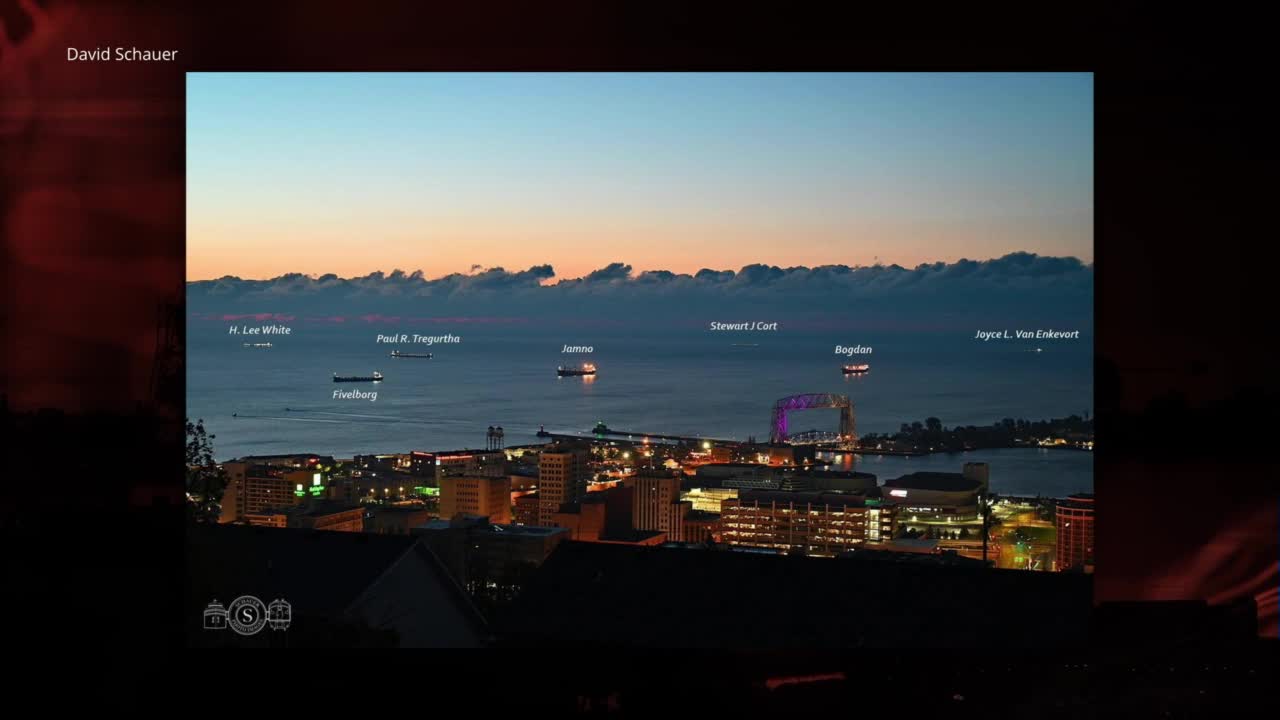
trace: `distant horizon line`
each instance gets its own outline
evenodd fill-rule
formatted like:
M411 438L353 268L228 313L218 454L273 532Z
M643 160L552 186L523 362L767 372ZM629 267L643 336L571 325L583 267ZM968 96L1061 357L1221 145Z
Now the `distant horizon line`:
M849 264L835 263L820 265L793 265L785 266L767 263L751 263L736 269L718 269L703 267L691 273L659 269L638 270L623 262L615 262L576 277L557 277L551 264L534 265L524 269L509 270L502 266L485 267L476 264L467 272L456 271L430 277L420 268L411 272L396 268L390 271L374 270L364 275L341 276L333 272L323 274L296 272L287 272L271 277L245 277L230 274L214 277L187 279L186 284L227 280L259 282L280 280L289 277L303 277L313 280L328 279L346 281L379 276L383 278L401 277L407 280L436 281L451 277L472 277L498 272L509 274L537 273L546 275L538 283L547 286L587 279L598 273L608 272L611 279L634 279L650 274L692 278L702 273L741 273L749 268L760 267L785 271L796 270L810 271L822 268L841 268L849 271L878 268L910 271L928 267L957 265L963 263L981 263L998 261L1017 256L1062 260L1074 260L1084 267L1092 268L1094 263L1073 255L1046 255L1025 251L1012 251L1000 256L978 259L964 257L952 262L942 260L923 263L910 267L896 263ZM626 270L626 276L617 275L620 270Z

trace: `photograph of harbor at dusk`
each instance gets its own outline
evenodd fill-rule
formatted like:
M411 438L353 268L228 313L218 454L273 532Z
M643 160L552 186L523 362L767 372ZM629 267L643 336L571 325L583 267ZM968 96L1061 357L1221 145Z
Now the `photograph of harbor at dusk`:
M198 645L837 647L1078 645L1087 641L1094 565L1093 80L1092 74L326 74L187 74L187 457L189 641ZM807 609L758 628L724 599L751 597L753 605Z

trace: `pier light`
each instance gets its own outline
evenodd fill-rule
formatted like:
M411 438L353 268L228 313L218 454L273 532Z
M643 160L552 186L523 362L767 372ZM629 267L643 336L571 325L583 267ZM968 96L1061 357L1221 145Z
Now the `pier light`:
M704 450L709 450L711 447L711 443L708 441L704 441L702 445Z
M629 459L630 457L630 452L624 452L623 454L623 458L625 459Z

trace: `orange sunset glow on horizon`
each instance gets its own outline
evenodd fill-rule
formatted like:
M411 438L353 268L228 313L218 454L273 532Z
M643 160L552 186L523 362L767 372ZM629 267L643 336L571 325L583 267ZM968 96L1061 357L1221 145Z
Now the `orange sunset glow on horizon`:
M191 74L188 87L187 280L194 281L230 276L264 280L292 273L357 277L377 271L422 271L427 278L499 267L511 272L550 264L557 280L578 278L616 262L631 265L633 271L738 270L744 266L901 265L993 259L1016 251L1093 261L1092 75L1086 74L863 75L859 74Z

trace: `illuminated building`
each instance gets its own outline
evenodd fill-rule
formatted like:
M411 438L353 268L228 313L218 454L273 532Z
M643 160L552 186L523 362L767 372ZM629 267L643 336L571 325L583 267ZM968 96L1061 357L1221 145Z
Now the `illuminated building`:
M446 476L440 479L440 516L447 519L460 514L468 514L487 517L492 522L499 524L509 523L511 519L510 490L510 479L505 474L495 477L469 476Z
M896 508L858 496L811 492L743 491L738 499L725 501L722 506L721 523L721 541L730 545L773 549L782 552L797 551L816 556L833 556L840 552L864 544L891 540L896 527Z
M517 497L514 502L514 522L519 525L534 526L538 526L539 504L539 497L537 491Z
M683 521L683 542L692 543L704 543L715 540L720 531L720 514L693 509L688 512Z
M244 516L245 491L244 487L249 467L248 463L238 461L225 463L221 466L227 477L227 484L221 503L220 523L232 523Z
M387 472L392 472L397 470L400 466L400 456L392 454L382 454L380 455L355 455L353 459L353 465L360 470Z
M325 456L309 453L273 455L251 455L238 458L237 462L252 466L286 467L296 469L306 469L314 467L332 467L335 463L333 456Z
M633 501L635 490L627 485L584 495L577 501L565 504L553 517L554 526L568 529L572 540L591 542L633 542L636 536L632 523L634 506Z
M1094 498L1092 494L1074 494L1058 504L1055 511L1055 523L1057 531L1056 564L1059 571L1078 569L1091 573L1094 563Z
M693 510L720 514L722 504L725 500L738 498L739 492L738 488L697 487L682 493L681 499L690 502Z
M978 518L978 495L982 486L981 476L967 477L961 473L917 472L886 481L882 489L883 500L897 506L901 516L912 516L951 521L966 521Z
M267 527L284 528L288 527L288 514L283 510L268 510L247 514L243 518L249 525L261 527Z
M536 468L526 468L522 466L508 469L508 476L510 480L512 492L524 492L536 490L538 481L537 472Z
M564 504L572 502L584 494L590 474L589 461L589 450L584 446L573 446L558 444L541 453L539 457L539 478L538 482L539 510L539 519L537 524L543 526L554 526L553 517Z
M628 485L634 489L632 527L637 530L659 531L665 533L667 541L682 543L684 518L692 507L691 502L681 501L680 479L656 469L641 469L635 477L628 480Z
M238 521L267 509L278 509L297 504L307 498L323 497L327 491L323 473L317 470L291 469L287 466L250 465L243 462L231 462L222 465L228 476L228 486L223 498L223 510L220 521L226 523Z
M397 459L395 465L383 467L382 472L399 469L419 478L434 478L437 482L444 477L449 476L498 477L506 474L506 455L502 450L465 449L461 450L428 452L422 451L414 451L405 456L376 456Z
M607 511L606 505L601 502L583 502L569 503L562 507L560 511L553 515L553 526L565 529L569 532L569 539L577 541L595 542L600 540L605 533L605 526Z
M281 509L266 509L245 515L245 519L249 525L283 528L299 528L330 531L353 532L362 532L364 528L364 511L362 507L348 504L320 502L313 505L292 507Z

